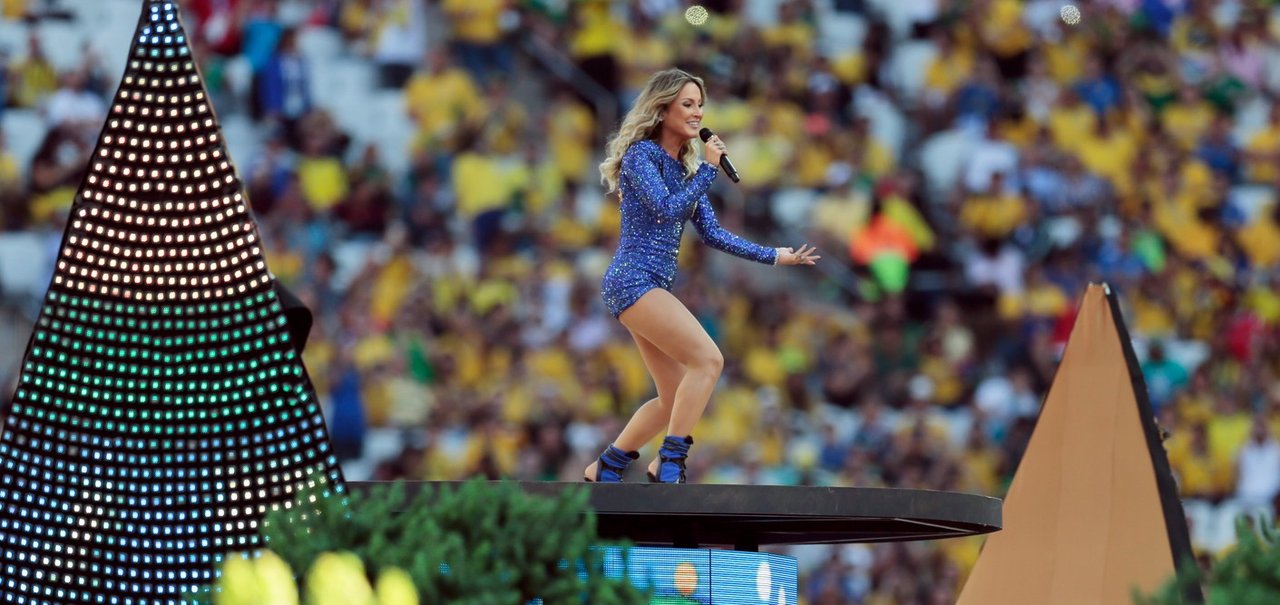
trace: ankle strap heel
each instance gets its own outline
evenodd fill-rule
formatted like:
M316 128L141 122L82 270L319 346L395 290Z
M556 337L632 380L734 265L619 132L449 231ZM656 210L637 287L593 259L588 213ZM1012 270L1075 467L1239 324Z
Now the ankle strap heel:
M647 473L651 483L686 483L686 461L690 447L694 442L692 436L666 436L658 453L659 459L658 472L656 476L652 473Z
M620 449L611 443L598 458L596 469L595 478L584 477L584 482L621 483L626 470L631 462L639 458L639 453L635 451L627 452Z

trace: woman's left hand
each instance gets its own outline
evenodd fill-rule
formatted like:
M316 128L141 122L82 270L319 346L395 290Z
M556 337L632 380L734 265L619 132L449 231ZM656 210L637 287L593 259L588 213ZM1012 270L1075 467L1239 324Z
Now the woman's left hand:
M815 254L816 248L804 243L799 250L788 247L777 248L778 256L777 265L813 265L822 257Z

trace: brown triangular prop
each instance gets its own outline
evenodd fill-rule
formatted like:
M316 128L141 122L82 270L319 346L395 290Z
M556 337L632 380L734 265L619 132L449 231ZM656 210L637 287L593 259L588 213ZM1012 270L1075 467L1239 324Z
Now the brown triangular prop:
M989 537L957 605L1131 605L1133 588L1150 592L1175 574L1175 562L1191 557L1187 529L1146 392L1116 303L1106 286L1090 285L1034 432L1003 505L1004 530Z

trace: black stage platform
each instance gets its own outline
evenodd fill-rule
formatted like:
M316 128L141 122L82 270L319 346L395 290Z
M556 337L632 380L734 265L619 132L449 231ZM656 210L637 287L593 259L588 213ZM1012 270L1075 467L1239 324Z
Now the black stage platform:
M690 548L723 547L755 552L761 544L828 544L928 540L976 535L999 531L1002 522L1001 499L965 493L907 489L808 487L631 483L600 485L574 483L591 489L590 502L597 514L598 532L604 538L626 538L639 545L661 545ZM558 482L516 482L527 494L558 495L570 484ZM423 485L447 487L457 482L406 482L410 497ZM374 482L348 482L350 489L358 492L373 486Z

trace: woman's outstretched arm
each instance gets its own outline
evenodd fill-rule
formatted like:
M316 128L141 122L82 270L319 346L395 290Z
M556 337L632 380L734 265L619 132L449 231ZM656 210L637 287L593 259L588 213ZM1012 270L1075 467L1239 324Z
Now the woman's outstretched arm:
M777 264L779 253L778 249L763 246L747 240L726 230L720 225L709 200L706 196L702 196L693 214L692 221L702 240L711 247L745 259L765 264Z

